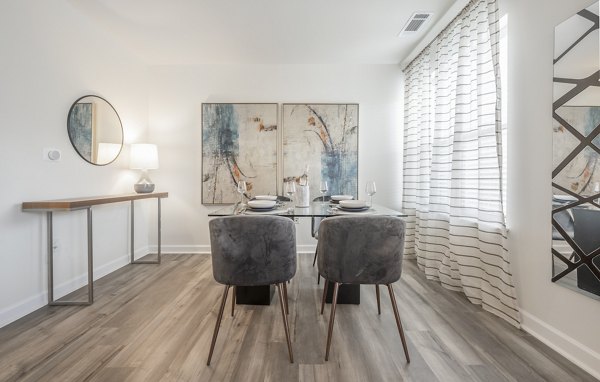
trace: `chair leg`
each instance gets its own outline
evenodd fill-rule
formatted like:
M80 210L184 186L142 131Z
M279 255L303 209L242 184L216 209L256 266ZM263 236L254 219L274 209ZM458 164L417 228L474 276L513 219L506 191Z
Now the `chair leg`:
M318 274L317 272L317 282L319 286L320 284L320 277L321 277L319 272Z
M315 266L317 258L318 251L318 247L315 251L315 253L313 261L313 267Z
M288 300L287 287L285 282L281 284L283 284L283 291L285 306L286 314L289 315L289 307Z
M379 285L377 284L375 285L376 289L376 294L377 302L378 314L381 315L381 311L380 294Z
M233 286L232 293L232 300L231 315L233 318L234 314L236 301L236 288L237 287Z
M387 285L396 321L403 347L407 363L410 363L410 360L406 341L404 333L399 314L397 306L394 292L391 284Z
M332 306L329 323L327 342L325 358L325 361L328 361L330 348L334 322L337 302L337 296L340 283L335 282L334 285L332 304Z
M207 362L207 366L210 366L210 364L217 338L221 321L223 316L223 314L230 285L226 285L223 294L219 312L218 315L213 334L210 350Z
M327 289L329 282L326 280L324 280L324 286L322 300L321 305L321 309L320 314L323 315L325 303L327 291Z
M285 304L283 295L282 290L282 284L285 286L285 283L280 284L277 284L278 291L281 308L284 326L289 354L290 362L293 363L293 355L290 338L289 329L286 311L285 310Z

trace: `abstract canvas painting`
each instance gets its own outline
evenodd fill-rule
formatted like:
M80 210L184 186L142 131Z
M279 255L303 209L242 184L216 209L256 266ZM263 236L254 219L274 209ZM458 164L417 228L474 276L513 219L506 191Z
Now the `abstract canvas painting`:
M309 181L311 198L320 196L319 185L321 180L328 181L328 195L347 194L357 197L358 189L358 104L284 104L282 108L283 140L282 152L283 156L283 178L301 176L307 165L309 169Z
M202 108L202 204L221 204L234 203L240 200L240 196L237 192L237 184L241 180L247 181L248 194L275 194L277 186L277 134L278 104L211 103L203 103Z

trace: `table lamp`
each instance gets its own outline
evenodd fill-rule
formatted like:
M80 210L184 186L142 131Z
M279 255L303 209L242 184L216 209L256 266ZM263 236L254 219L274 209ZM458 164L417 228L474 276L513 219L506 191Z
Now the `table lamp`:
M158 159L157 146L154 144L132 144L130 150L130 168L135 169L142 170L141 176L137 183L133 186L137 193L150 193L154 191L155 187L148 175L148 170L154 169L158 169Z

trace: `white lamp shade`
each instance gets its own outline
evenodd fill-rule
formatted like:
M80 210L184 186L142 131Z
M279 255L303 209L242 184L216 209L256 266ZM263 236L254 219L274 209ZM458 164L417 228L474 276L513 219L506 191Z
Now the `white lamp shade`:
M122 144L100 142L98 145L98 150L96 163L101 165L109 163L116 159L120 152Z
M159 167L157 147L155 144L132 144L130 148L130 169L139 169L143 170L156 169Z

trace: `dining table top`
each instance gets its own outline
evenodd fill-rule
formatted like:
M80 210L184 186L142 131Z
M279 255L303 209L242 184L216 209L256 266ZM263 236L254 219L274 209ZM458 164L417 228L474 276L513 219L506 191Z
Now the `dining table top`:
M239 215L275 215L293 218L298 217L326 217L346 215L363 216L370 216L377 215L401 217L408 216L402 212L391 209L374 203L369 210L360 212L349 212L338 209L334 203L317 201L310 203L310 207L295 207L293 202L280 202L274 210L262 212L257 212L247 208L246 204L239 203L228 205L213 211L208 214L209 217L217 217Z

